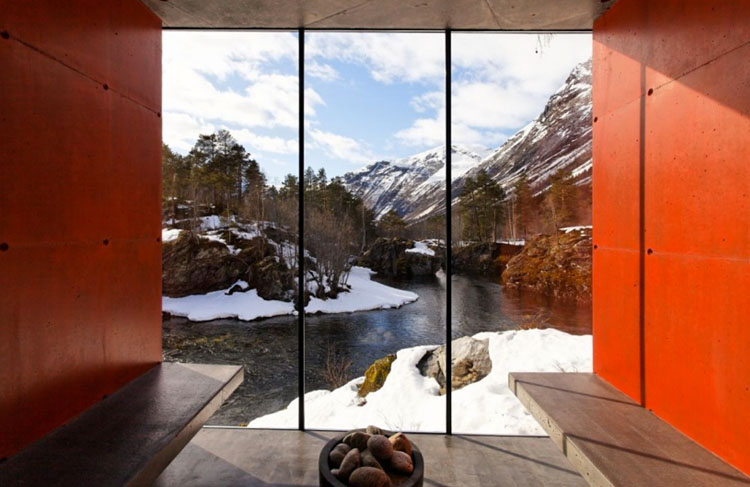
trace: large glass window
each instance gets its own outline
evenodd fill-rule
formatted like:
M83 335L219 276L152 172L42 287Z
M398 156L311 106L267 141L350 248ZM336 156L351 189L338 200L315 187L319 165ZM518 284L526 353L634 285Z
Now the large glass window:
M163 260L164 360L245 365L245 382L208 423L212 425L346 430L373 424L390 430L495 434L544 434L507 387L507 374L513 371L591 371L590 273L591 269L591 36L587 34L470 33L268 32L167 31L164 35Z
M297 252L298 70L297 33L166 31L163 37L163 295L163 359L186 362L243 364L244 382L207 424L234 426L246 425L283 408L297 396L298 355L297 320L295 315ZM297 428L297 417L275 417L264 425L286 428Z
M445 68L442 34L314 32L306 34L305 63L306 102L305 187L305 239L310 258L305 260L308 300L306 307L306 425L311 428L344 429L374 425L394 430L421 431L445 431L445 398L439 395L434 381L420 373L418 363L432 349L445 341L445 286L442 272L444 213L432 212L433 226L424 219L431 198L438 200L444 193L444 90Z
M587 239L590 248L590 220L591 132L591 36L587 34L457 33L452 34L452 138L456 153L452 162L453 213L452 217L454 272L452 283L453 321L453 430L460 433L503 434L545 434L506 385L509 371L567 371L590 370L591 339L570 334L590 333L590 305L584 296L563 296L558 300L548 294L567 294L574 280L587 278L573 269L579 264L577 252L590 263L579 244Z

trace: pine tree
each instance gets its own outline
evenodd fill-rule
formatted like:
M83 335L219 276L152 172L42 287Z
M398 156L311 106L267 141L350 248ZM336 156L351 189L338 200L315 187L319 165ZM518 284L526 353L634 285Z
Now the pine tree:
M397 237L401 235L406 226L405 222L398 214L395 210L391 209L386 214L382 216L379 222L379 226L382 232L392 238Z
M549 177L549 188L544 198L545 214L547 221L553 232L575 220L578 208L578 202L577 200L578 192L570 173L560 170Z
M520 234L525 240L529 231L530 225L533 220L536 209L536 206L533 194L525 174L523 174L515 183L513 187L514 201L516 216L516 223Z
M488 175L485 170L480 170L474 178L467 178L461 194L460 207L462 215L465 220L464 231L464 238L481 242L494 241L498 239L498 227L502 222L505 216L505 209L503 203L505 199L505 193L501 186Z

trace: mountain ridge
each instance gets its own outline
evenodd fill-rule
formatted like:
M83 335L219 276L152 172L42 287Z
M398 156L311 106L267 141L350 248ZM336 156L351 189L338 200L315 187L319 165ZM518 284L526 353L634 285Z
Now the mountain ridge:
M548 177L559 170L569 171L578 185L589 185L591 181L591 59L575 66L561 87L550 97L539 115L484 158L474 152L452 144L452 205L458 204L465 180L484 170L509 193L518 178L524 173L530 185L537 193L545 192ZM409 157L392 161L378 161L343 176L344 183L350 191L363 199L375 212L377 219L392 209L411 224L445 212L445 148L441 146Z

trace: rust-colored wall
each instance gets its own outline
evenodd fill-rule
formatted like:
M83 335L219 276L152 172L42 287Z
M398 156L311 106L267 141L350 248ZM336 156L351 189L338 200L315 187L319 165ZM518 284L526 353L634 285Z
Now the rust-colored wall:
M750 2L742 0L620 0L594 24L594 199L594 366L597 373L692 438L749 474L750 470L750 232Z
M161 360L160 291L161 282L160 261L161 29L159 20L137 0L100 1L0 0L0 220L0 457L8 456L72 417Z

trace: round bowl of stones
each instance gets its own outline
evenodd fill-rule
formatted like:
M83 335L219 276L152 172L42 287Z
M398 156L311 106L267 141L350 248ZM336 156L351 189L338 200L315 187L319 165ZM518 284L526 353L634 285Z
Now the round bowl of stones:
M402 433L393 433L370 425L366 429L354 430L340 435L327 442L320 453L319 462L319 478L321 487L423 487L424 461L419 449Z

